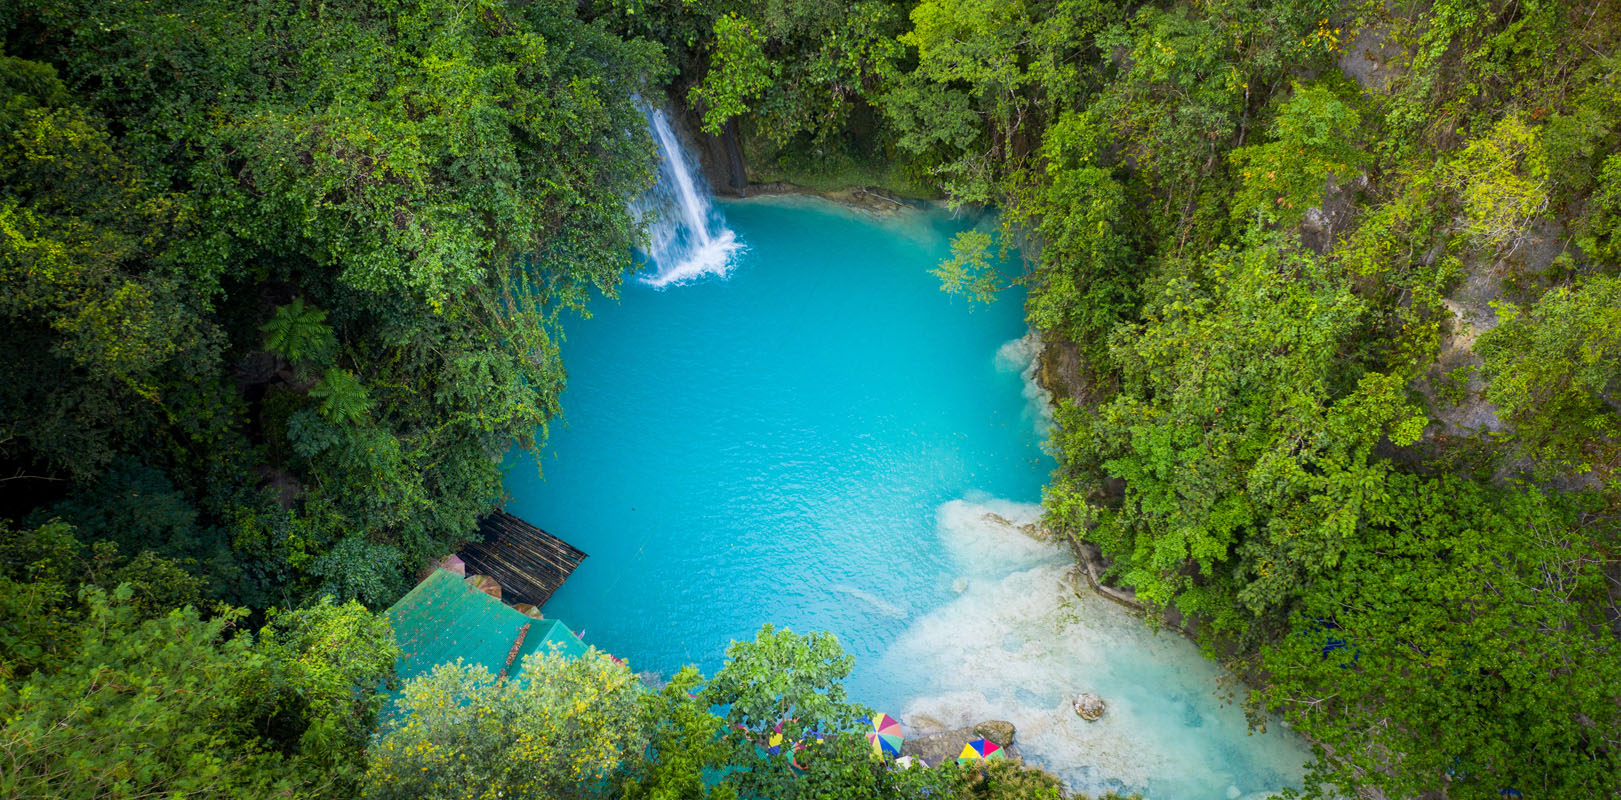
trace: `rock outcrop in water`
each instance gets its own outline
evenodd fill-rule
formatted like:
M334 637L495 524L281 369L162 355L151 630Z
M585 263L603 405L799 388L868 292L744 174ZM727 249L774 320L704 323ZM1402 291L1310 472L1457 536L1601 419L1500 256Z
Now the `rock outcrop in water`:
M930 766L955 761L967 743L973 740L983 738L1002 746L1010 759L1023 760L1015 744L1016 728L1010 721L992 720L965 727L910 736L902 742L902 754L921 760ZM939 726L935 720L925 717L909 719L909 726L916 730L930 730Z
M1073 705L1075 713L1083 719L1089 721L1096 721L1102 717L1106 710L1106 705L1100 696L1094 693L1089 692L1078 695L1075 699Z

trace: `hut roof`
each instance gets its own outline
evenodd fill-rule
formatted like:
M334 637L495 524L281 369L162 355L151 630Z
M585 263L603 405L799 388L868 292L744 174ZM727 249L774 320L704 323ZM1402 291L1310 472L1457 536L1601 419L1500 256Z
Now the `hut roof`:
M505 600L541 606L587 556L583 551L512 515L498 510L484 518L478 525L478 539L467 544L459 553L469 574L479 574L491 576L501 585Z
M397 663L397 673L402 681L427 673L437 666L460 659L469 664L482 664L493 673L518 676L523 655L554 648L569 659L583 654L587 647L560 620L534 620L487 594L470 587L462 577L439 568L386 611L403 653Z

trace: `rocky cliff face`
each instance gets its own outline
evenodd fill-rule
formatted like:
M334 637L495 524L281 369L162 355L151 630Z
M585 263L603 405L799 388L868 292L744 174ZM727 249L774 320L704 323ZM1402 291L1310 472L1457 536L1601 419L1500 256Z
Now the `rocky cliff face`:
M735 120L728 122L719 136L704 132L698 112L685 102L686 89L682 87L671 91L672 123L680 137L693 146L705 178L714 192L719 195L733 197L748 196L750 188L746 165Z

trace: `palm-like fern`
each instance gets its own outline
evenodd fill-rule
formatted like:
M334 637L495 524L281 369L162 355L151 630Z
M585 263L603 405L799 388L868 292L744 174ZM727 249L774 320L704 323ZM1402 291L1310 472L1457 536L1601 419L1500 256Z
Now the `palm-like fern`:
M259 329L265 334L265 349L281 354L293 362L318 361L330 354L335 345L332 329L325 322L327 312L321 309L305 305L301 297L279 307L271 319Z
M309 391L309 395L321 401L320 412L329 420L335 423L361 424L373 404L358 378L346 371L333 367L326 370L323 376Z

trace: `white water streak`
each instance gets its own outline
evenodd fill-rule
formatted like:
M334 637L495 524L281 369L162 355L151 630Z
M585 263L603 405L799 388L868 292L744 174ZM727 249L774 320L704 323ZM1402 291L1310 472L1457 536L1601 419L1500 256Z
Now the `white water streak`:
M1054 425L1051 396L1041 387L1036 375L1043 343L1036 331L1030 331L1024 337L1006 342L999 349L996 355L996 365L999 370L1019 373L1023 381L1023 392L1027 405L1026 412L1038 434L1049 448Z
M710 201L710 193L691 156L683 146L661 110L649 106L646 111L649 125L661 154L658 183L630 206L634 216L648 223L648 241L643 251L654 267L654 273L642 277L645 283L657 287L680 284L708 275L725 276L735 263L734 257L743 248Z

